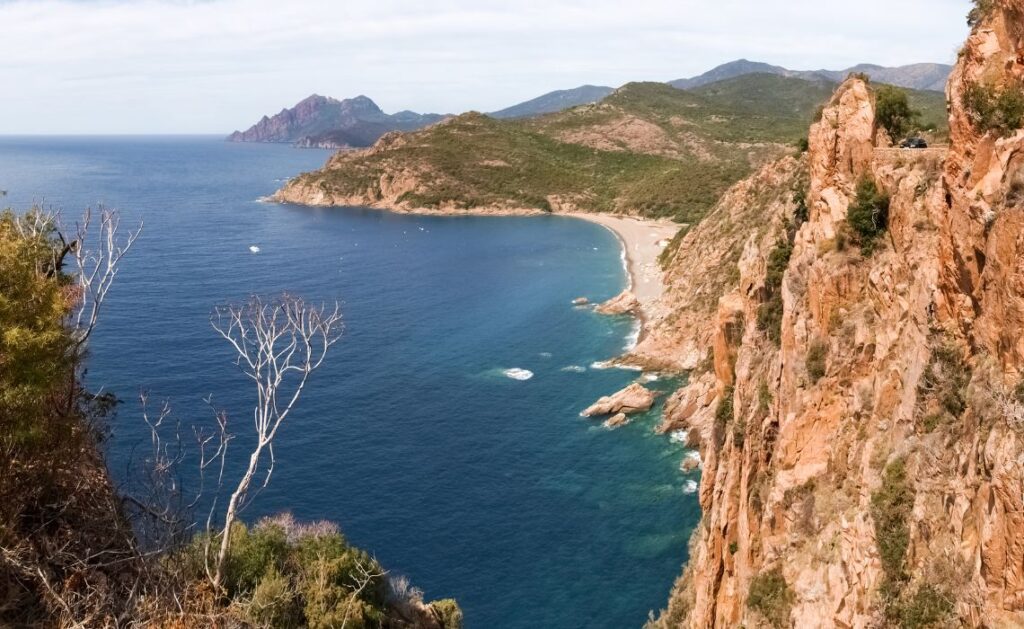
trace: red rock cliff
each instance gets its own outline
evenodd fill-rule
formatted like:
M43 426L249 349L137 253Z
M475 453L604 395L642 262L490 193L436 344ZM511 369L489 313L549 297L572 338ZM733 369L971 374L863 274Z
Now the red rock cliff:
M773 250L786 244L784 227L749 239L736 266L738 280L720 285L715 316L696 320L666 317L650 337L668 333L675 339L713 339L713 365L676 396L667 414L666 429L691 428L700 438L705 466L700 494L704 520L692 543L690 561L656 627L746 627L1024 626L1024 386L1024 133L979 110L979 103L1010 107L1012 99L999 96L1024 87L1024 0L986 2L949 82L951 137L949 148L912 151L881 147L871 86L853 76L841 86L809 133L807 219L792 235L791 252L781 284L781 332L775 342L759 318L772 293L764 281ZM887 228L871 253L851 227L850 214L861 181L869 181L890 199ZM759 201L739 188L707 220ZM792 206L769 213L776 222L792 217Z

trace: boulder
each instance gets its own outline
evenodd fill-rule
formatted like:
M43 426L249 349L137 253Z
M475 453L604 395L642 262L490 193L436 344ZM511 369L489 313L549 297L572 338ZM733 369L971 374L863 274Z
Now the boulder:
M578 297L572 301L572 304L578 306L585 305L589 304L589 299L585 297Z
M642 412L648 410L653 406L655 397L654 393L638 383L634 383L612 395L603 397L585 410L582 415L589 417L607 415L623 414L627 415Z
M631 313L638 309L640 305L638 298L630 290L626 290L615 297L597 306L596 311L601 314L608 315L619 315Z
M626 414L621 412L611 417L602 424L607 428L612 429L629 423L629 419Z

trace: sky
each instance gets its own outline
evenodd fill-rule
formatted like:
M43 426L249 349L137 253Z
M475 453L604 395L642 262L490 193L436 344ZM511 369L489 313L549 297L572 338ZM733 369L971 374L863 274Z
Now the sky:
M497 110L553 90L591 84L616 86L636 80L665 81L699 74L723 62L745 57L797 69L841 69L863 62L892 65L926 62L952 63L965 36L969 0L523 0L500 2L484 0L43 0L0 0L0 134L224 133L243 128L314 93L342 98L366 94L388 112L406 109L443 113Z

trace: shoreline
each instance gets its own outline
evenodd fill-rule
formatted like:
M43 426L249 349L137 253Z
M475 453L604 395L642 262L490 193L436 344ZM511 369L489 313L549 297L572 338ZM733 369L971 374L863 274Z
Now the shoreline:
M674 237L682 225L666 219L650 219L618 214L562 211L548 212L534 208L493 208L483 207L463 209L443 208L407 208L390 206L378 203L368 205L355 203L351 206L410 215L453 216L563 216L583 220L600 225L613 234L620 245L623 264L627 280L626 290L631 292L636 296L640 306L634 314L640 326L632 346L636 346L645 335L652 306L661 298L665 289L662 272L658 259L663 247L662 243ZM257 201L281 204L306 205L310 207L344 207L333 203L296 203L279 198L276 193Z
M556 215L576 218L601 225L615 235L622 248L623 260L628 280L627 290L633 292L637 297L643 309L647 308L662 296L665 289L662 272L658 260L663 247L660 243L667 240L671 240L682 226L667 220L648 219L619 215L575 212L571 213L556 213Z

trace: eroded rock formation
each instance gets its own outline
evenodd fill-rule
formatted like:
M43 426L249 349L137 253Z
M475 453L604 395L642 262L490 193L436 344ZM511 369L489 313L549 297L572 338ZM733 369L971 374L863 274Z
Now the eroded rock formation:
M650 409L654 405L655 396L653 392L638 383L634 383L612 395L603 397L581 413L588 417L623 414L625 415L639 413Z
M666 407L665 429L687 429L700 439L704 469L699 496L704 515L687 569L655 627L751 627L1024 626L1024 322L1024 132L979 115L979 98L999 108L999 95L1024 86L1024 1L979 2L978 23L962 52L949 84L951 138L948 150L909 151L885 148L879 139L872 88L857 76L845 81L810 130L805 223L781 202L768 220L789 224L749 235L731 271L736 280L717 284L693 314L663 315L647 340L674 339L675 363L700 369ZM863 234L851 228L851 213L868 202L857 193L860 182L868 182L889 198L887 228L874 247L866 247ZM740 184L709 217L734 215L758 199ZM677 278L673 283L685 308L703 280ZM781 301L781 324L773 335L769 310L774 296ZM685 241L668 275L687 273ZM777 292L767 277L780 258L786 264ZM692 242L713 251L726 245Z

